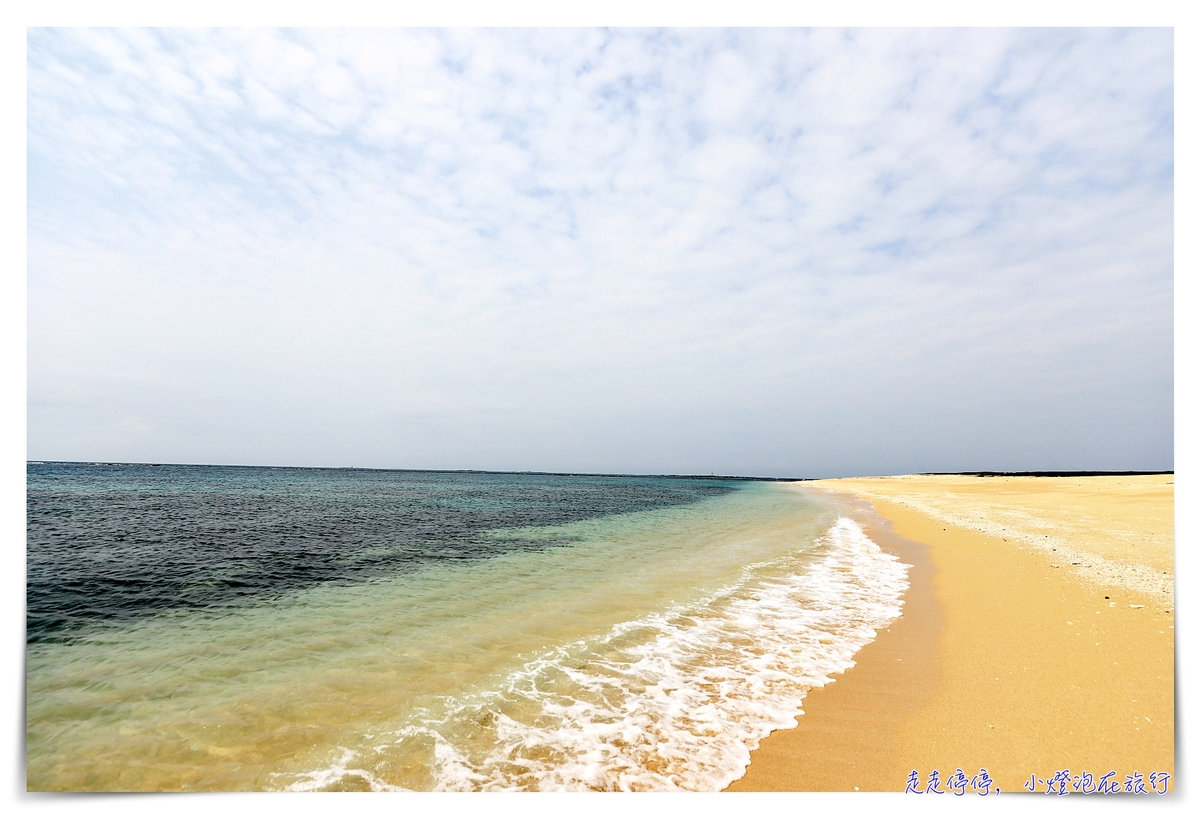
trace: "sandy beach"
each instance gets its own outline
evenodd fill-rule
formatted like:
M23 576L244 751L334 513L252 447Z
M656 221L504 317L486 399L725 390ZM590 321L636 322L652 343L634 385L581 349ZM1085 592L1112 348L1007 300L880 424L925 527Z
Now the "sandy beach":
M1127 775L1140 774L1151 791L1150 773L1171 774L1165 786L1174 789L1174 475L1074 477L913 476L807 481L797 489L843 493L870 503L881 518L868 532L881 546L913 566L902 616L856 656L856 665L827 686L810 692L797 728L775 732L754 752L746 775L727 788L732 791L903 791L915 769L923 792L933 770L939 771L940 789L960 769L968 780L984 768L1000 790L1026 792L1031 781L1041 793L1061 770L1071 779L1089 772L1097 783L1107 772L1123 788Z

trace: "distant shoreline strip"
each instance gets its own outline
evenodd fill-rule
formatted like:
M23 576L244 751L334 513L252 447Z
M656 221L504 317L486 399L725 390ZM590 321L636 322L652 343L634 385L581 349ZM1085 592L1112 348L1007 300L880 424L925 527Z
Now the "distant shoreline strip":
M84 461L27 460L26 465L63 465L222 468L397 472L406 473L523 475L536 476L624 478L657 478L781 482L805 482L818 480L875 477L889 477L901 475L862 475L831 477L774 477L735 475L608 473L526 471L500 471L469 469L421 469L339 466L310 466L222 464ZM1174 470L1132 470L1120 471L1087 470L1081 471L989 471L949 472L928 472L914 473L920 476L1030 477L1075 477L1173 475Z

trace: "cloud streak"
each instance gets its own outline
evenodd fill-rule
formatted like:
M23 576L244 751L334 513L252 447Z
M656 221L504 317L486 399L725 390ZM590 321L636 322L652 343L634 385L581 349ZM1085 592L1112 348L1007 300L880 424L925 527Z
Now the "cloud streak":
M52 30L29 34L29 447L30 457L420 467L779 474L796 475L976 468L1170 468L1172 464L1172 48L1170 31L1158 30L548 30Z

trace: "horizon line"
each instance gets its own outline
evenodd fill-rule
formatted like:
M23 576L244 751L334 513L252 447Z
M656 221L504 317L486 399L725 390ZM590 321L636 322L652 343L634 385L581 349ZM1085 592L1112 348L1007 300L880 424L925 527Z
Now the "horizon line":
M902 474L874 474L844 475L840 477L773 477L742 475L646 473L560 472L537 470L442 469L353 466L250 465L246 464L140 462L126 461L75 461L27 459L26 465L46 465L125 466L272 469L287 469L396 472L452 474L482 474L578 477L705 479L777 482L804 482L828 479L847 479L914 475L923 476L1026 477L1072 477L1174 475L1174 470L1046 470L1012 471L912 472Z

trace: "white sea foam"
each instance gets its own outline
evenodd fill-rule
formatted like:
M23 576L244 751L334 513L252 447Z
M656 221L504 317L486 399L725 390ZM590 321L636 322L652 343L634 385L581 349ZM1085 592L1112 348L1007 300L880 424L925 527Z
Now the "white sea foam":
M373 791L405 791L405 788L393 786L382 780L368 770L349 767L349 763L356 755L355 751L342 746L338 761L326 768L308 773L301 786L294 786L289 789L322 790L347 783L347 779L358 779Z
M739 581L696 603L622 623L603 635L548 651L486 689L443 701L444 707L419 713L386 736L376 736L327 767L289 778L288 790L326 789L352 774L375 789L389 788L381 771L404 747L423 746L432 790L719 790L745 772L751 750L773 729L795 726L805 694L855 664L852 656L900 613L908 567L873 543L853 520L841 518L823 535L814 551L746 568Z

